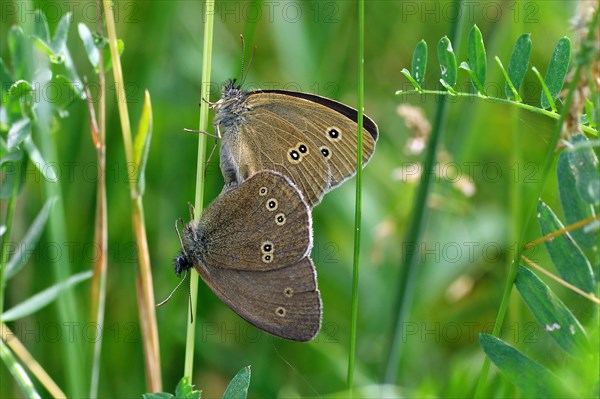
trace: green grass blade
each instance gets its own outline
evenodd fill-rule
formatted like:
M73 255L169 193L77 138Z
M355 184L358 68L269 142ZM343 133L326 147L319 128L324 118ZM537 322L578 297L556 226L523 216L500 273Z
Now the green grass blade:
M482 93L485 93L484 88L486 80L487 68L486 51L481 32L475 24L469 33L467 50L468 50L467 62L469 66L470 70L472 70L477 78L477 83L473 82L475 89Z
M569 162L566 149L559 155L557 163L557 171L558 189L563 212L566 220L566 224L569 225L595 216L595 211L593 206L582 199L578 192L574 174L578 172L572 169ZM597 232L593 231L588 231L581 228L571 231L570 233L576 243L589 249L597 244Z
M518 92L528 69L531 51L532 43L530 36L530 34L523 34L518 38L513 47L507 70L508 76L515 90ZM505 89L506 97L509 99L514 99L518 98L514 94L508 83L505 83Z
M427 204L434 180L436 162L440 145L443 140L444 128L447 118L448 101L446 96L440 95L438 99L431 131L423 163L422 176L413 202L410 223L403 243L421 243L425 224L429 213ZM408 318L414 297L418 268L419 255L418 251L410 251L403 260L398 278L397 293L393 309L394 313L393 332L391 338L391 342L384 373L384 382L391 384L396 382L399 361L402 355L403 346L403 328ZM438 57L442 68L442 58L453 69L453 73L448 74L448 69L442 69L442 75L445 71L447 76L454 76L454 84L456 77L456 60L452 51L451 40L447 37L443 37L438 44ZM460 36L461 23L457 19L452 26L450 37L454 40ZM454 7L461 8L461 0L452 1ZM444 79L439 80L445 84ZM448 86L449 93L452 88Z
M45 228L51 209L55 202L55 198L48 198L44 205L27 231L23 239L18 245L18 247L9 261L6 266L5 273L5 277L7 280L13 277L25 264L32 254L31 248L34 248Z
M141 196L143 196L145 189L145 173L152 134L152 109L149 91L146 89L144 104L133 146L134 156L137 172L137 181L136 179L137 193Z
M201 98L210 99L211 68L214 22L214 0L207 0L204 4L205 16L204 14L203 53L201 87ZM198 273L190 273L190 292L192 308L187 310L193 317L193 321L187 324L185 357L184 364L184 375L191 380L193 373L193 365L195 340L195 330L197 317L194 316L197 308L198 286ZM204 183L206 151L206 135L200 134L198 137L198 151L195 196L195 208L197 213L196 218L202 212L204 197ZM199 130L203 131L207 131L208 125L208 117L209 109L206 101L202 101L200 105Z
M250 366L246 366L239 371L230 382L227 387L221 399L243 399L247 398L251 375L251 371Z
M358 0L358 49L357 70L358 72L357 81L357 131L356 178L354 226L353 259L352 298L349 354L347 376L347 384L350 395L354 385L354 374L358 328L358 307L360 260L361 232L362 220L362 171L363 149L363 121L364 99L364 34L365 29L364 6L364 0Z
M454 88L456 84L457 74L457 67L456 58L452 46L452 44L449 38L445 36L439 41L437 49L439 62L441 73L442 78L450 87Z
M562 89L569 65L571 48L570 39L566 37L562 37L559 41L556 46L549 64L544 81L549 90L551 96L553 100L557 99L559 94ZM541 106L545 109L549 109L551 104L543 93L541 99Z
M65 281L56 284L36 294L12 308L5 311L1 316L2 322L8 322L18 320L30 315L41 309L51 303L58 298L61 293L79 283L92 277L92 271L86 271L72 276Z
M572 356L584 356L589 349L589 346L586 333L579 322L571 312L564 304L550 289L547 285L525 266L519 265L517 276L515 283L517 289L525 302L535 317L543 326L545 330L563 350Z
M532 360L516 349L505 342L489 334L481 334L479 338L479 342L486 354L496 366L507 378L512 383L518 388L525 397L531 397L538 398L555 396L561 384L557 377L547 369L538 363Z
M427 43L422 39L416 46L414 50L413 55L411 69L411 74L414 79L420 88L423 84L425 78L427 62Z
M577 191L582 199L588 203L596 205L600 204L600 175L598 158L592 148L592 143L582 134L572 135L569 141L572 147L566 150L567 152L569 163L573 172L576 184Z
M29 376L2 339L0 339L0 357L14 378L26 398L34 399L41 398Z

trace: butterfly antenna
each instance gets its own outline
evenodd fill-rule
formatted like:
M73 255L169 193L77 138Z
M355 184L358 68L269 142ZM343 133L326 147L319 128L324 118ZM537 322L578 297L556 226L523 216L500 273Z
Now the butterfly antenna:
M253 61L254 55L256 51L256 46L257 45L253 46L253 50L251 56L251 57L248 63L248 68L246 72L247 72L245 76L244 76L242 81L241 84L244 82L248 74Z
M245 78L244 71L245 48L245 41L243 35L244 34L240 34L241 44L242 49L241 66L240 81L240 85L244 82Z
M179 288L185 280L187 276L187 268L184 273L184 275L182 279L177 285L173 291L168 295L168 297L161 302L155 305L157 308L163 305L170 300L173 295Z
M188 288L189 305L190 315L190 324L194 323L193 322L193 312L192 305L191 286L191 279L190 277Z

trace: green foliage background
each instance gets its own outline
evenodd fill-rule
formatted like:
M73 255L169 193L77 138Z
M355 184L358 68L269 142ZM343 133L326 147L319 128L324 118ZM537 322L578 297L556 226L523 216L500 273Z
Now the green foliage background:
M414 306L405 333L398 382L402 392L414 395L462 396L474 389L484 355L476 339L479 332L491 332L511 257L510 189L521 185L524 196L540 179L540 165L554 121L500 104L451 99L444 145L453 169L476 186L475 194L468 198L445 179L436 179ZM399 270L405 248L402 243L418 181L399 178L397 171L421 160L421 155L410 155L404 150L411 133L395 109L404 102L420 107L430 119L437 99L432 96L396 96L394 91L411 87L399 71L410 66L413 48L423 38L431 49L424 87L436 89L439 71L433 49L457 16L449 2L368 1L366 5L365 76L365 112L380 125L380 137L374 157L364 172L362 254L356 385L363 388L381 383L390 343ZM133 130L137 128L145 88L152 94L153 134L146 174L146 221L156 297L161 300L177 283L171 261L180 248L173 226L176 217L188 218L187 203L193 201L197 138L181 129L197 127L202 48L203 2L122 1L115 4L118 34L125 44L122 60ZM313 251L324 308L323 330L314 342L301 345L272 338L248 325L216 298L204 284L200 286L194 384L204 391L204 397L220 396L232 376L245 365L252 364L251 397L322 396L345 389L349 334L354 185L350 182L330 193L314 211L315 247ZM354 105L356 100L356 3L352 1L299 2L281 1L267 2L219 1L216 6L211 102L218 99L222 82L240 75L240 32L246 37L247 55L257 46L244 88L274 88L308 91ZM135 293L136 258L130 218L128 179L111 71L108 75L107 170L109 253L107 308L99 395L105 397L138 397L146 390ZM51 284L48 264L56 256L68 256L73 273L91 269L96 181L96 155L89 133L89 120L85 103L74 102L54 130L62 163L58 165L67 218L69 243L53 243L42 237L27 268L7 286L6 309ZM459 60L465 59L468 29L475 23L481 29L488 53L488 95L504 96L504 79L492 59L497 54L506 66L514 40L522 33L530 32L533 43L531 63L544 72L557 40L570 33L568 20L575 14L576 1L516 2L474 2L465 16L459 43L453 43ZM55 305L10 326L52 377L63 387L61 340L80 340L91 350L82 354L89 363L94 332L83 318L71 326L57 321ZM11 24L24 24L36 7L45 12L52 32L61 16L74 6L69 45L79 74L95 80L75 27L80 21L97 30L94 2L4 2L17 5L18 14L2 13L0 31L4 38ZM188 297L183 289L168 304L157 310L164 389L170 392L182 375ZM503 338L533 358L560 365L564 356L515 296ZM16 209L13 237L21 237L45 201L40 174L31 166ZM223 187L215 156L207 174L206 198L209 203ZM591 309L586 302L552 283L551 287L587 321ZM521 92L526 103L539 104L540 86L529 71ZM18 393L5 367L0 367L0 397L12 397ZM85 314L89 308L89 282L75 287L78 309ZM560 209L555 178L549 179L543 200L556 210ZM491 377L497 394L511 394L513 387L494 372ZM514 164L512 159L514 129L524 161ZM0 41L1 57L10 65L6 39ZM547 254L541 249L533 258L549 265ZM470 85L466 73L460 71L459 87ZM540 235L536 225L531 223L531 240Z

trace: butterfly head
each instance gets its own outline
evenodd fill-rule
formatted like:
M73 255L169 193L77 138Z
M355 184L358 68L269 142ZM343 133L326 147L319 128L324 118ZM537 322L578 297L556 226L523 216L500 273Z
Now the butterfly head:
M214 106L216 113L213 123L216 126L222 124L227 126L239 124L240 120L240 115L244 112L246 108L243 103L248 94L248 93L242 90L241 85L236 83L236 79L231 79L225 83L222 89L222 94L221 99L216 102Z
M178 277L182 274L181 273L193 267L193 264L183 252L179 253L174 259L174 268L175 272Z
M237 84L237 79L229 79L223 86L222 90L221 97L225 102L228 100L235 99L241 97L244 93L241 88L241 84Z

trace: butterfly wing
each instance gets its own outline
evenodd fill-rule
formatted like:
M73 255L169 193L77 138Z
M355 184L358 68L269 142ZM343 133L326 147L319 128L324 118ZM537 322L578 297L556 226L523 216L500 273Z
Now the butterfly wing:
M317 286L315 269L312 261L308 256L298 262L279 269L259 272L255 271L226 269L199 264L196 267L203 279L216 295L246 321L267 332L276 336L295 341L309 341L316 335L320 328L322 311L321 299Z
M284 175L271 171L260 171L238 186L221 194L204 212L194 231L196 245L199 249L196 256L200 262L216 268L257 271L263 271L283 268L296 263L310 254L312 246L312 221L309 209L300 192Z
M307 203L311 206L319 203L330 184L330 170L325 158L321 155L317 144L303 135L292 123L281 116L264 108L257 109L243 114L244 122L233 128L225 129L221 146L221 168L227 186L240 184L250 176L261 170L275 170L290 178L302 193Z
M264 110L277 115L286 120L298 129L300 137L306 137L316 145L329 167L331 175L327 191L337 186L356 173L357 134L357 111L343 104L324 97L304 93L274 90L252 92L245 101L253 111ZM368 116L363 117L363 166L367 163L374 153L378 132L377 126Z

